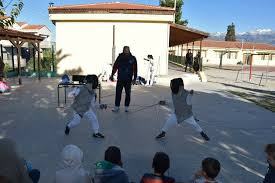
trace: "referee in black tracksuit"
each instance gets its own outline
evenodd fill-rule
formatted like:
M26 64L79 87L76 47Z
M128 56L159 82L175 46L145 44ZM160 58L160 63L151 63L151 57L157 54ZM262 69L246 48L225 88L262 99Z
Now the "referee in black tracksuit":
M135 83L137 76L137 62L136 57L131 54L130 49L128 46L124 46L123 51L123 53L119 54L113 66L112 75L110 76L110 80L113 81L113 77L117 70L118 72L116 89L115 106L113 110L111 111L116 112L118 112L120 106L121 96L123 88L125 88L126 97L125 98L125 112L128 112L128 108L130 103L131 93L131 87L132 83Z

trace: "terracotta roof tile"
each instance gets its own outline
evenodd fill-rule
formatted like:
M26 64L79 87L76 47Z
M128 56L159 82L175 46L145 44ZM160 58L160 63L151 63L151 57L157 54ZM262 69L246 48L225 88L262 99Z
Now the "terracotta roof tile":
M7 16L1 16L0 14L0 20L4 20L10 18Z
M16 22L19 26L22 26L28 23L24 22Z
M100 11L98 10L105 11L139 11L148 12L152 11L157 12L155 11L162 12L168 12L172 13L174 12L174 8L156 6L139 4L135 4L125 3L116 2L114 3L103 3L91 4L71 5L59 6L49 7L49 12L52 13L65 13L76 12L80 12L84 13L87 12Z
M206 39L202 41L202 47L205 47L218 48L216 49L223 48L239 49L244 48L242 49L246 49L253 50L251 49L260 50L275 50L275 46L269 44L263 43L244 42L243 43L239 41L234 42L232 41L219 41L207 39ZM197 46L201 45L199 44L201 43L197 41L194 45Z
M46 26L44 25L28 25L24 27L23 26L23 30L39 30L44 27Z

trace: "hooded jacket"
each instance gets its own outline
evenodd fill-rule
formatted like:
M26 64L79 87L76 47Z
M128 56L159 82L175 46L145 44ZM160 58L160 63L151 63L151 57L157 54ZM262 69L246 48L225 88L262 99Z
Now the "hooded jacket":
M95 172L94 183L129 183L128 177L124 169L117 165L111 163L107 161L103 161L96 163Z
M55 179L55 183L90 183L91 181L88 172L84 170L83 166L82 168L83 153L77 146L73 145L69 145L65 146L61 154L62 163L60 164L64 167L62 169L57 171L56 174Z
M121 53L117 58L114 64L112 72L112 75L114 75L118 69L118 73L117 80L120 81L129 81L136 80L137 76L137 62L136 57L131 54L127 55L128 54ZM134 79L133 77L134 75Z
M29 176L26 168L24 164L24 160L18 156L17 152L16 151L15 144L12 140L5 138L4 139L0 139L0 176L2 176L6 178L9 182L14 183L32 183L32 182Z
M274 183L275 181L275 168L273 167L269 164L269 166L267 174L266 173L265 178L263 182L264 183Z

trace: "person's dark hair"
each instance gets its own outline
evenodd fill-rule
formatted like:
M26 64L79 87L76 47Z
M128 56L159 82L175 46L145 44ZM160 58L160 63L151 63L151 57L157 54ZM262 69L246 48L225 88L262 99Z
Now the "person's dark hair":
M148 55L147 58L149 59L153 59L153 55Z
M85 79L86 81L86 83L92 83L93 87L91 88L96 89L98 86L98 82L99 84L98 77L95 75L87 75Z
M11 182L8 178L4 176L0 176L0 183L11 183Z
M209 178L215 179L218 175L220 171L220 165L219 161L213 158L205 158L202 162L202 169L206 174Z
M179 91L180 86L184 86L184 84L182 78L175 78L176 79L172 79L170 82L170 87L173 94L177 94Z
M274 161L275 159L275 144L267 144L265 148L265 152L270 156L271 156Z
M105 152L105 161L111 162L111 163L122 166L121 155L120 149L119 148L114 146L110 146Z
M124 53L127 49L128 50L130 54L130 47L129 46L125 46L123 47L123 51Z
M169 157L166 153L162 152L157 152L154 157L153 160L152 166L155 172L156 173L160 173L161 175L165 175L164 174L170 167L170 161Z

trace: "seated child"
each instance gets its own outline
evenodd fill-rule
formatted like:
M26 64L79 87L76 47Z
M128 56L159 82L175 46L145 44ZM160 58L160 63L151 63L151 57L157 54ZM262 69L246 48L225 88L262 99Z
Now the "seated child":
M275 144L268 144L265 149L265 151L267 155L267 161L269 165L268 171L265 176L265 178L263 182L264 183L274 183L275 181Z
M220 165L219 161L213 158L205 158L202 162L202 169L200 170L195 174L193 180L189 182L192 183L221 183L218 181L214 179L218 176L218 175L220 171Z
M154 169L154 173L152 174L144 174L140 182L141 183L174 183L175 181L175 179L164 175L167 170L168 170L170 166L170 162L169 157L168 155L162 152L157 152L154 157L153 159L152 168Z
M61 161L61 163L62 169L61 169L56 172L55 179L55 183L89 183L92 181L91 180L88 173L82 166L83 156L83 152L77 146L73 145L67 145L67 147L66 145L62 151L61 156L62 163Z

